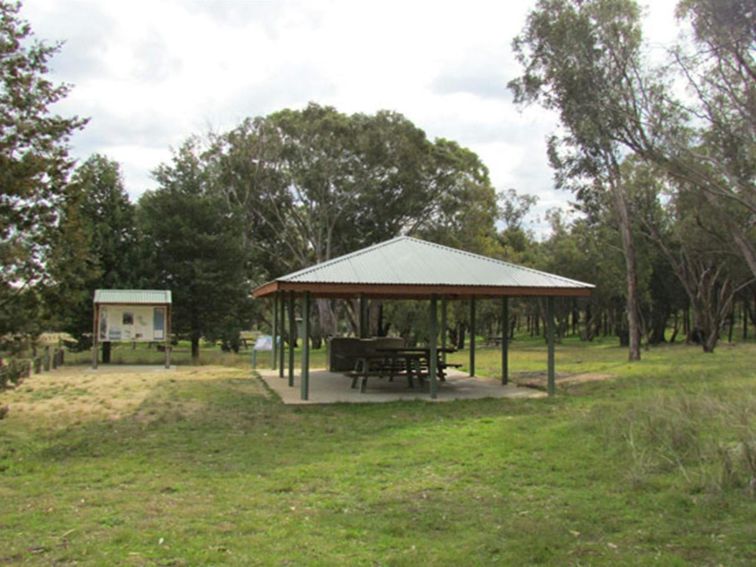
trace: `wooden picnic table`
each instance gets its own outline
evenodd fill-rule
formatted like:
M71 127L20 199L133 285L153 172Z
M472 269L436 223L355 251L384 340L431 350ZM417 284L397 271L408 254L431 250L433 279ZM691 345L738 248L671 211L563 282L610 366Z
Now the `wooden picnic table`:
M361 391L365 392L368 377L388 378L390 382L394 377L402 375L407 377L409 387L414 388L414 378L423 383L429 372L430 348L424 347L382 347L374 349L375 354L367 354L358 358L354 369L350 374L353 378L351 387L355 388L361 378ZM446 369L450 367L458 367L460 364L451 364L443 362L439 357L437 365L437 374L440 381L446 381ZM439 348L437 353L448 352L455 352L455 349L447 348Z

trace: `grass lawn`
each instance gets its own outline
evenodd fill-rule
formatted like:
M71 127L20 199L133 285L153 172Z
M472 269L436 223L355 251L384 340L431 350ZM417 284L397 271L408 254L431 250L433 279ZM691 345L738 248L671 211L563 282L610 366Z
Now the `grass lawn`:
M611 344L582 345L568 340L557 350L558 371L609 373L616 378L562 388L556 398L539 400L480 400L443 403L405 402L372 405L282 406L245 365L249 355L228 356L213 366L182 366L170 371L102 371L96 374L76 365L30 378L14 390L0 392L0 407L8 405L8 415L0 421L0 564L163 565L235 564L240 565L594 565L753 565L756 561L756 504L753 493L756 464L756 435L752 421L756 405L756 344L721 345L713 356L683 345L648 350L640 363L627 364L626 351ZM546 352L539 340L516 343L511 358L512 372L545 369ZM476 364L480 375L497 375L499 352L480 348ZM451 356L465 364L466 352Z

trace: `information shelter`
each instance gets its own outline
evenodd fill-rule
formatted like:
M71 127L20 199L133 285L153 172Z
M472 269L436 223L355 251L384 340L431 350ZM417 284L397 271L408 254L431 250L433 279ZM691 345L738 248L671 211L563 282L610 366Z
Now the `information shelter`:
M97 369L99 344L107 342L152 342L163 343L165 352L165 368L170 366L171 290L96 290L94 295L93 338L93 346L92 367Z

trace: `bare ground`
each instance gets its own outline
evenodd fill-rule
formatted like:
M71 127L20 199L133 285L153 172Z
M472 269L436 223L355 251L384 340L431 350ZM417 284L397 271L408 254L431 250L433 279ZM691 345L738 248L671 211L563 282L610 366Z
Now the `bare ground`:
M602 381L613 378L613 375L604 373L582 373L580 374L556 373L556 384L564 386L570 386L589 382ZM519 386L545 390L547 387L547 373L543 372L525 372L515 374L513 377L514 382Z

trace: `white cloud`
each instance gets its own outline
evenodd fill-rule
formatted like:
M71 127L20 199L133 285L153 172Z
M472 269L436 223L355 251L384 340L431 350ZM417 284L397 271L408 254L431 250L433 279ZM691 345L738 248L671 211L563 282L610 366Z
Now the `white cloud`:
M289 1L276 2L200 1L27 0L22 10L38 37L67 42L51 65L54 78L76 84L73 92L60 106L60 112L91 116L91 124L73 140L75 154L83 158L96 151L106 153L123 164L128 189L134 198L151 186L149 172L170 156L170 149L192 134L232 127L247 116L261 115L286 107L302 107L310 101L330 104L345 112L373 112L383 108L401 112L431 136L449 138L476 151L489 168L495 187L539 194L543 203L565 205L570 195L554 192L545 153L545 137L556 125L554 116L536 108L517 111L505 86L520 71L509 46L522 27L532 1L507 2ZM673 39L672 1L668 0L650 6L650 32L660 45Z

